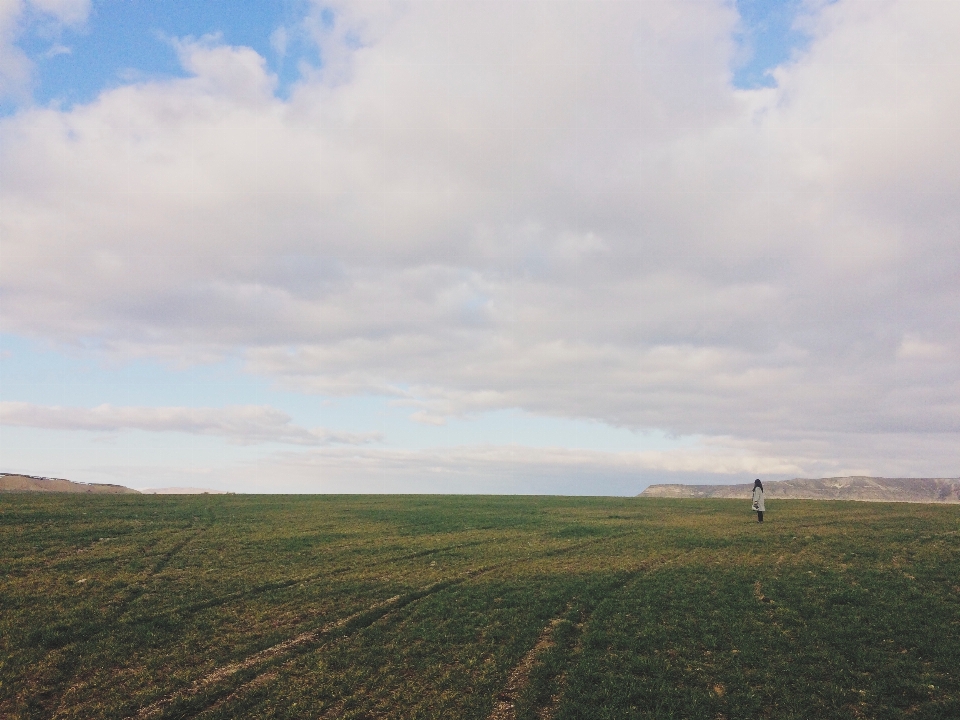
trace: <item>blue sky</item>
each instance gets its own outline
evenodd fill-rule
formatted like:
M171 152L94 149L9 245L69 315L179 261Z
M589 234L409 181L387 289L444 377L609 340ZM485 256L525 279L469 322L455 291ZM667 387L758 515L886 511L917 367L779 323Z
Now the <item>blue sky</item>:
M778 205L798 196L788 172L813 167L806 158L762 165L797 145L786 136L776 148L757 117L784 116L777 128L803 126L816 144L816 123L761 93L779 90L770 70L787 72L797 107L841 113L819 68L838 68L829 57L833 32L866 35L892 19L846 13L848 3L757 0L680 2L669 20L665 5L613 5L608 18L578 3L567 18L503 5L503 18L487 8L413 4L404 12L365 16L365 8L307 2L63 2L8 11L0 120L8 159L0 161L7 214L1 248L11 269L0 296L0 469L141 486L177 483L178 475L224 489L310 489L311 468L333 458L325 489L446 489L408 480L418 467L437 467L458 453L479 465L450 486L458 491L633 493L652 480L741 481L740 473L785 477L802 472L893 471L893 465L871 465L861 428L870 422L845 409L830 413L847 441L828 451L815 422L853 365L819 366L845 354L810 351L845 342L811 335L805 317L835 308L818 333L866 311L833 290L807 298L801 276L811 247L797 228L825 208ZM929 393L930 376L907 374L901 363L937 363L950 346L920 312L906 313L891 335L896 341L862 340L877 366L857 370L857 387ZM848 281L888 256L863 250L847 220L864 210L838 208L831 263L840 255L861 259L841 265ZM271 99L234 97L236 83L260 82L243 49L252 49L276 81ZM552 465L548 453L534 469L511 462L512 448L556 449L572 475ZM758 217L756 239L737 234L712 240L730 217ZM743 147L714 147L733 122L760 134ZM256 480L275 461L300 468L290 485ZM483 185L508 166L513 179L533 173L524 192L497 199L512 180ZM125 266L142 279L106 291L100 273ZM639 168L664 164L676 185L657 189ZM383 102L375 134L349 122ZM383 483L351 486L351 458ZM245 176L250 147L263 147L256 171L275 184ZM620 148L641 147L641 161L613 170L631 150L609 150L621 132ZM711 180L736 203L704 200L703 183ZM146 263L140 242L164 249L156 272ZM338 178L341 188L308 189L312 174ZM887 426L906 437L917 431L892 411ZM949 422L917 443L949 444ZM805 377L819 392L795 397L796 378ZM299 272L287 272L276 258L305 257ZM261 128L234 147L214 139ZM556 48L505 62L497 53ZM559 127L574 133L541 157ZM202 410L170 421L165 408ZM312 277L313 267L341 267L339 274ZM477 128L514 128L483 140ZM758 219L776 206L778 229ZM879 215L860 218L860 228L880 227ZM610 106L602 120L591 119L590 106ZM611 184L605 191L583 185L584 177ZM600 68L594 81L570 68ZM524 142L518 128L544 124ZM905 128L903 106L887 110ZM255 421L236 408L257 405ZM140 211L121 198L145 198Z
M307 2L262 2L214 0L198 3L155 0L137 0L133 2L95 2L86 21L78 25L58 25L38 10L30 10L20 45L35 64L33 96L35 102L43 104L54 102L67 106L93 101L102 90L135 81L186 76L173 46L176 39L214 35L227 44L251 47L266 59L272 72L279 77L281 92L298 77L300 60L315 64L320 60L315 45L305 41L298 29L308 8ZM284 29L285 42L281 45L272 39L280 28Z
M796 24L798 14L804 12L804 0L737 0L737 9L741 17L742 34L737 37L744 51L744 62L735 68L734 85L743 88L769 87L776 84L769 71L787 61L796 53L800 52L807 46L808 37Z

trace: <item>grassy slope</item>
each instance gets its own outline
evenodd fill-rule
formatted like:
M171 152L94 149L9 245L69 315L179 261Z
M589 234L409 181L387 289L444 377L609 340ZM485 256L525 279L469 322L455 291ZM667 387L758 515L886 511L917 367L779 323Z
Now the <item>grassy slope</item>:
M773 502L761 527L742 501L590 498L239 496L61 496L3 495L0 506L0 717L129 717L160 700L149 717L486 718L510 673L552 619L559 618L552 645L542 654L517 705L517 718L530 719L551 705L559 718L960 718L960 507L801 501ZM255 654L297 636L297 643L260 655ZM212 682L208 674L243 662Z

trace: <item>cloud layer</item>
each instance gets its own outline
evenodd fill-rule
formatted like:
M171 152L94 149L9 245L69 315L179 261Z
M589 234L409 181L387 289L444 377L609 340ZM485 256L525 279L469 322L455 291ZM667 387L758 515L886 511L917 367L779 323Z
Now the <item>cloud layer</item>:
M823 445L811 441L787 454L778 444L739 441L720 437L685 447L662 451L608 452L558 447L531 447L520 445L486 445L417 449L362 447L280 452L231 467L228 483L218 468L192 468L196 481L248 492L423 493L509 493L591 495L634 495L650 484L684 482L743 482L745 477L758 475L766 479L782 479L803 476L826 477L864 474L880 460L890 476L916 472L925 465L905 456L907 446L916 452L916 445L900 446L894 443L879 458L872 446L851 447L848 451L854 457L859 453L859 464L822 458ZM922 450L944 458L955 445L955 438L925 439ZM119 467L98 479L135 477L138 473Z
M103 432L134 430L153 432L176 432L223 437L232 442L245 445L268 443L320 446L337 444L356 445L380 441L382 437L375 433L364 434L333 432L323 428L308 429L292 424L290 416L273 408L262 406L236 406L223 408L171 407L118 407L105 404L90 409L75 407L41 406L25 402L1 401L0 406L0 424L13 427L24 427L51 430L73 430Z
M32 108L0 121L2 164L2 330L65 342L93 342L116 356L153 356L186 362L240 351L250 370L305 392L389 394L405 400L425 423L499 407L714 438L729 444L763 444L769 457L801 458L796 471L830 461L882 474L894 461L885 450L896 445L926 473L946 474L960 423L960 140L955 130L960 104L960 6L927 0L846 0L809 6L810 49L774 72L779 87L747 91L731 87L737 17L731 3L712 0L602 2L352 3L334 6L334 24L308 19L324 61L280 100L263 57L209 38L177 44L188 78L123 86L70 110Z

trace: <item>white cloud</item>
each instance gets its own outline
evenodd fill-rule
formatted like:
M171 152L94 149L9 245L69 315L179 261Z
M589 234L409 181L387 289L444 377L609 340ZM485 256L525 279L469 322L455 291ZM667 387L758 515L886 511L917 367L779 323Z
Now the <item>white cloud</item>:
M356 492L499 493L636 495L651 483L686 481L723 484L743 481L744 476L783 479L806 475L831 476L862 474L876 458L863 456L847 462L824 461L817 455L823 450L808 442L792 447L790 455L767 443L745 443L726 437L667 451L607 452L557 447L499 446L481 445L411 450L391 448L335 448L313 451L280 453L232 467L227 472L209 469L207 476L215 480L228 476L236 489L249 492ZM900 462L895 457L889 467L893 475L937 474L935 467Z
M278 443L314 446L341 444L356 445L379 441L381 437L374 433L362 434L335 432L322 428L307 429L293 424L290 417L281 411L265 406L233 406L222 408L170 407L119 407L105 404L92 408L42 406L24 402L2 401L0 405L0 425L56 430L110 432L137 430L152 432L176 432L224 437L232 442L245 445L264 443Z
M29 4L46 14L65 24L78 24L83 22L87 19L90 9L90 0L29 0Z
M0 0L0 98L23 94L30 72L30 61L15 43L20 33L20 18L24 4L21 0Z
M23 15L28 8L44 14L58 26L75 26L83 23L89 15L90 5L89 0L0 0L0 99L12 96L26 97L32 66L30 60L17 44L23 32ZM56 42L47 53L51 56L70 52L69 49Z
M48 49L43 55L43 57L49 59L61 55L68 55L72 53L72 49L70 47L60 44L55 44Z
M783 459L716 453L711 456L683 451L618 453L555 448L515 446L471 446L417 450L377 449L342 450L335 449L316 452L280 454L239 467L233 471L237 481L255 487L256 478L281 477L283 486L307 492L479 492L587 494L636 494L649 484L665 477L678 474L723 482L752 473L785 475L797 473L797 466Z
M270 36L270 45L280 58L286 57L289 41L288 32L286 28L282 26L278 26Z
M251 370L306 392L394 394L423 422L500 407L760 444L802 474L827 461L882 474L899 461L884 454L890 438L914 462L949 464L956 453L939 440L960 431L960 326L960 145L954 121L960 114L960 5L944 2L838 0L812 11L810 49L774 72L778 88L742 92L730 86L737 18L732 4L715 0L622 2L342 4L334 22L310 19L326 65L294 87L287 102L272 95L275 81L255 52L205 41L178 46L191 78L119 87L69 111L35 108L1 122L4 330L68 342L94 337L109 353L187 358L242 352Z

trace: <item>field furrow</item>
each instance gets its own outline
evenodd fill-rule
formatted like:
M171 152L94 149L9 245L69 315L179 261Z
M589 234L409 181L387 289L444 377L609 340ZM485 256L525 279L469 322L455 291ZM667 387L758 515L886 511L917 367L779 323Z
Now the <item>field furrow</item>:
M531 672L535 663L543 653L554 645L553 636L558 625L563 619L562 615L551 620L543 630L534 645L511 671L504 687L497 695L497 702L487 720L516 720L516 704L519 697L529 686Z

